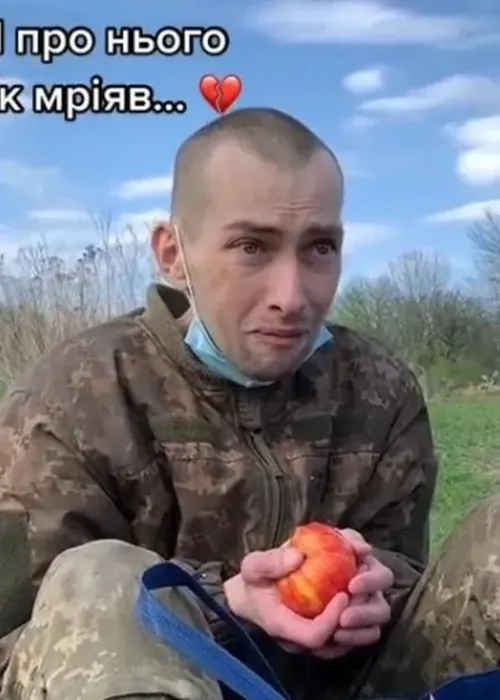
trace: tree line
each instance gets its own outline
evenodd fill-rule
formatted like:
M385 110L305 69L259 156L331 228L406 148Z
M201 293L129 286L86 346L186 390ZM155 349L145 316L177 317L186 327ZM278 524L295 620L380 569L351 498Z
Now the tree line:
M385 273L375 278L355 278L344 288L334 304L331 315L334 320L376 338L398 353L412 366L429 397L468 387L500 391L500 217L487 213L483 220L468 231L474 254L474 272L470 279L456 281L451 261L437 254L416 250L407 252L390 262ZM88 327L141 305L148 282L158 277L146 246L129 230L125 238L113 237L109 224L99 224L101 245L88 245L79 257L58 255L43 244L20 250L14 262L0 258L0 381L9 386L56 343Z
M473 386L491 390L500 389L500 218L488 213L481 222L471 228L468 233L474 256L474 272L470 279L455 280L450 260L440 255L416 250L405 253L388 265L387 272L374 279L355 279L345 289L336 304L332 314L338 322L373 336L398 352L414 369L429 395L448 393L457 389Z

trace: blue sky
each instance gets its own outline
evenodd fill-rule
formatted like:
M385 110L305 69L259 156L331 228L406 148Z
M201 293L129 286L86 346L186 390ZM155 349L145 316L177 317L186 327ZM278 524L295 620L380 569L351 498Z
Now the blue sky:
M467 275L472 256L465 231L489 209L500 214L500 8L496 0L457 0L453 3L364 0L219 0L209 3L204 0L69 2L65 0L1 0L9 43L4 57L0 59L0 80L26 84L87 83L92 74L101 74L107 83L149 83L161 99L185 100L189 106L185 115L83 115L70 124L57 115L0 115L0 251L11 257L16 248L44 239L52 249L81 248L94 236L87 214L111 216L117 231L130 222L142 236L147 224L168 211L171 164L180 140L215 116L198 93L198 81L204 73L240 75L244 85L238 106L270 106L286 110L307 123L337 152L347 178L346 230L346 275L380 273L388 261L406 249L436 250L449 256L459 275ZM106 57L101 49L104 26L140 25L151 32L164 26L223 25L231 35L231 45L225 56L207 57L199 51L192 57ZM98 34L98 48L90 57L58 57L51 65L43 65L36 57L14 57L11 42L15 26L36 25L88 26Z

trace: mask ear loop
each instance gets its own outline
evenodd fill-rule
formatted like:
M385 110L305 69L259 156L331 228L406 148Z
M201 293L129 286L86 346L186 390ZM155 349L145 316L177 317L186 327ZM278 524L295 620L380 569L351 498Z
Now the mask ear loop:
M193 286L192 285L185 256L184 249L181 239L180 230L176 224L172 224L178 247L186 279L186 283L188 295L193 313L194 318L203 328L215 348L216 344L206 326L199 315L196 305Z
M178 247L181 260L186 280L187 292L190 302L194 316L199 320L199 315L196 306L194 292L186 261L183 244L182 245L180 231L176 224L172 224L172 226Z

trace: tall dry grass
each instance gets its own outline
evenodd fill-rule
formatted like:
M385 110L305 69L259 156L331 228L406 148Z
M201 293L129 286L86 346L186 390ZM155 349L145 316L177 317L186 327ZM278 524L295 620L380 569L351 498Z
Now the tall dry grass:
M117 234L108 220L92 220L95 230L92 237L100 243L88 246L78 254L58 251L41 240L38 245L19 249L16 259L7 262L0 254L0 395L53 346L85 329L129 311L143 304L147 287L158 275L149 246L149 231L143 236L131 227ZM444 377L431 375L430 369L412 363L427 399L449 389ZM481 392L497 391L500 384L500 374L485 371L480 383ZM459 383L461 387L472 385L478 391L478 380ZM360 330L372 333L362 322ZM411 359L412 347L407 347L406 354ZM69 248L75 249L68 237ZM397 319L398 308L392 316Z
M100 227L99 244L87 246L80 255L58 254L42 241L35 246L20 249L15 259L8 262L0 257L0 380L6 388L36 362L52 347L61 341L89 327L131 310L143 304L145 291L148 285L157 275L148 244L131 229L118 236L111 236L107 227Z

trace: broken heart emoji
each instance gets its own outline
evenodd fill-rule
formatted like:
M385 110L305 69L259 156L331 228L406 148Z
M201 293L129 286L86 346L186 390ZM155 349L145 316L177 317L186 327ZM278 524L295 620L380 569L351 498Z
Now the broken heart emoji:
M240 95L242 90L242 81L237 75L228 75L221 79L216 78L214 75L209 74L202 77L199 83L199 91L208 103L217 113L222 114L228 110L235 102Z

